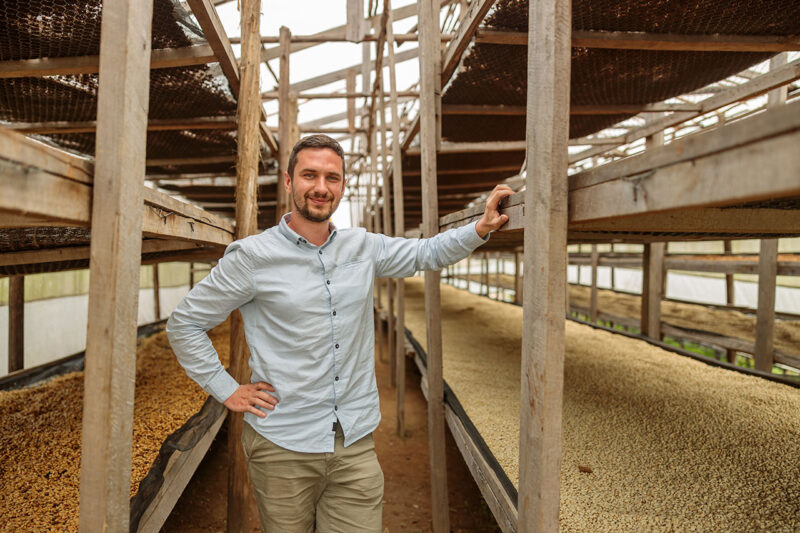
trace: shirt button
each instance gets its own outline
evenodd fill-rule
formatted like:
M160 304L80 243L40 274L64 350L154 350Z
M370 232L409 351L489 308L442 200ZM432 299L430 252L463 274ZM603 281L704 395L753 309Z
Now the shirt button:
M326 280L326 284L329 285L330 285L331 281L330 283L330 280Z
M333 317L334 316L336 316L336 314L337 314L335 310L332 312Z
M335 379L335 381L339 381L339 376L336 376Z
M335 348L338 349L339 348L339 344L335 344Z
M338 406L335 405L334 407L335 411L338 411Z
M323 253L322 250L319 250L319 254L321 255Z

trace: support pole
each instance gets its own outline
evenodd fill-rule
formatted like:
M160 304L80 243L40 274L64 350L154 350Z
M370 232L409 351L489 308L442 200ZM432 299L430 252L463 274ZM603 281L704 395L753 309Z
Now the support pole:
M776 281L777 273L778 239L761 239L760 244L758 280L758 301L754 360L756 369L770 373L774 362L774 334ZM783 86L769 92L767 107L772 108L785 104L787 98L788 86ZM786 53L775 55L770 61L770 70L776 69L786 64L788 57Z
M502 259L501 256L501 252L497 253L495 264L496 266L495 278L496 294L496 301L502 301L502 292L501 269L501 263Z
M261 116L260 84L260 0L241 0L242 55L240 62L240 87L237 110L238 139L237 160L236 203L235 212L236 224L235 239L242 239L257 232L257 185L260 141L259 120ZM250 488L246 461L241 444L241 435L243 427L243 413L230 412L228 420L228 488L227 533L242 533L247 529L249 510ZM230 373L239 384L250 383L249 349L246 343L241 314L237 311L231 314ZM281 82L288 82L288 67L284 73L282 63ZM280 142L281 154L286 150L285 135ZM283 135L288 134L288 121L284 120ZM283 191L283 180L279 179L277 185L278 191ZM281 28L282 39L289 29ZM288 104L283 110L288 112ZM279 203L277 211L281 211Z
M598 280L598 271L599 255L597 245L593 244L591 247L591 282L590 305L590 319L592 322L596 322L598 317L598 288L597 284Z
M730 306L735 305L735 296L734 275L728 272L725 276L726 298L726 304ZM728 363L736 364L737 358L737 351L732 349L726 349L726 359ZM732 251L732 244L730 240L725 240L723 243L724 251L725 255L731 255Z
M195 267L196 263L191 262L190 264L189 262L189 287L190 291L194 286L195 284Z
M514 256L515 265L514 272L514 304L522 304L522 283L520 259L520 253L515 251Z
M160 292L159 273L159 263L154 263L152 268L153 284L154 308L154 317L155 321L161 320Z
M152 3L135 0L107 0L103 3L100 42L95 165L91 220L90 277L82 423L79 528L82 532L129 530L133 411L136 365L136 341L141 254L142 215L146 152L146 134L149 99Z
M8 372L10 373L24 368L24 275L15 275L9 277L8 320Z
M392 226L390 196L388 147L385 102L385 97L379 96L378 114L381 136L382 185L383 207L383 234L392 235ZM390 387L396 387L396 361L395 355L394 304L394 291L392 279L385 279L386 293L387 332L386 339L387 357L389 361L390 373ZM378 95L384 95L384 82L382 72L378 72ZM377 49L377 57L383 56L383 49Z
M524 233L523 319L521 369L521 406L518 514L518 532L558 532L561 458L561 442L565 317L565 290L567 259L567 188L571 37L571 0L539 0L529 3L526 132L526 158L528 162L525 198Z
M661 301L664 295L665 276L664 271L664 259L666 248L666 243L645 243L643 257L643 269L641 311L641 318L640 325L642 334L658 340L661 338ZM646 138L646 151L664 145L664 132L660 131ZM658 120L658 115L653 120Z
M437 137L437 82L440 78L440 45L438 41L439 27L439 0L419 0L418 11L420 42L420 128L421 154L420 158L423 222L423 237L430 238L439 233L436 145ZM445 444L445 431L442 350L440 278L440 271L426 271L425 276L425 301L427 332L428 421L431 475L432 515L433 533L446 533L450 531Z
M288 169L288 163L292 147L290 138L291 134L290 103L289 99L290 85L290 57L291 35L289 28L281 25L280 32L280 44L281 50L279 66L279 84L278 88L279 96L279 125L278 132L279 154L279 165L277 189L276 218L276 225L280 222L282 216L290 210L290 201L283 186L284 174ZM242 37L244 41L244 27Z

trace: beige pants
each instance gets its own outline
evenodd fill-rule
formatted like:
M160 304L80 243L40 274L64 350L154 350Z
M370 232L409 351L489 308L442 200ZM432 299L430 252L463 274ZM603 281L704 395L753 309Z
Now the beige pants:
M337 428L334 453L305 453L291 451L276 445L263 437L245 422L243 426L242 441L250 478L258 505L262 531L266 533L313 533L316 527L317 533L381 533L384 478L374 450L374 442L371 434L344 448L342 430Z

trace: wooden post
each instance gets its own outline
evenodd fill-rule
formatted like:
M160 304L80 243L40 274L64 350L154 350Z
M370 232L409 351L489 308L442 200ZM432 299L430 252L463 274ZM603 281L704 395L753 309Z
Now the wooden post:
M496 270L495 274L496 296L496 301L502 301L502 294L501 269L501 252L498 252L496 258Z
M774 333L776 278L777 274L778 239L762 239L760 243L758 281L758 301L754 360L756 369L771 373L774 358ZM768 93L768 108L773 108L785 104L789 87L785 85ZM788 56L785 52L773 57L770 61L770 70L776 69L786 64Z
M439 0L419 0L418 6L420 61L420 129L421 151L420 159L423 220L423 237L430 238L439 233L436 145L437 135L436 105L437 93L437 82L440 78L440 44L438 40ZM446 533L450 531L445 444L445 429L442 354L440 276L440 271L426 271L425 276L425 300L427 331L428 417L431 476L432 518L434 533Z
M598 245L594 244L591 247L591 283L590 306L590 319L593 323L597 321L598 313L598 288L597 284L598 276L598 270L599 256L597 246Z
M345 30L345 39L354 42L359 42L363 39L364 33L364 4L363 0L347 0L347 18Z
M466 263L466 278L467 280L466 289L469 293L470 288L471 278L471 274L470 270L471 266L471 260L472 254L471 254L467 256Z
M567 188L571 37L571 0L540 0L529 4L526 133L527 184L525 193L522 360L521 367L521 405L518 515L518 532L558 531L561 458L561 434L565 322L565 288L567 260Z
M288 196L283 186L284 174L288 169L288 163L291 151L291 114L289 97L290 87L290 57L291 35L290 29L282 25L279 32L281 52L279 63L279 85L278 89L279 95L279 125L278 132L279 154L276 212L276 225L280 222L283 215L291 209L290 204L291 200Z
M241 85L238 97L237 114L237 175L235 197L236 239L242 239L257 232L257 186L260 138L259 125L261 107L260 90L260 0L242 0L241 7L242 47L240 66ZM249 510L250 487L246 461L241 444L241 436L243 425L243 414L230 412L228 420L228 488L227 533L242 533L247 529ZM236 310L231 316L230 373L239 384L250 383L249 349L246 343L241 314ZM285 115L281 115L283 122L280 146L281 154L288 156L284 142L289 138L291 121ZM281 82L288 82L288 63L284 72L283 61L281 67ZM288 95L285 95L283 113L290 113ZM285 39L289 29L281 28L281 38ZM277 185L279 191L283 189L283 180L279 179Z
M377 72L379 99L378 114L381 136L382 185L383 207L383 234L392 235L392 226L390 197L388 144L387 139L386 110L385 105L383 72ZM396 363L394 343L395 341L394 320L393 284L391 279L385 279L386 295L387 326L386 345L390 369L390 387L396 386ZM377 58L383 55L383 49L378 49L376 54Z
M355 121L356 113L356 99L352 98L347 98L347 116L348 128L351 133L355 133L356 125ZM357 72L355 69L351 69L347 72L346 83L346 92L353 93L356 91L356 78Z
M735 305L735 296L734 275L729 273L725 274L726 300L726 304L730 306ZM735 365L737 361L737 351L732 349L726 349L726 361ZM732 245L730 240L725 240L723 243L724 251L725 255L730 255L732 252ZM719 115L724 118L723 114Z
M82 423L79 529L83 532L110 531L127 531L129 527L133 411L136 363L136 340L141 253L142 215L146 152L146 134L149 99L152 3L135 0L106 0L103 4L100 44L95 165L91 220L90 277Z
M160 293L159 280L159 267L158 263L154 263L152 267L153 292L154 302L154 320L157 321L161 319Z
M522 303L522 283L520 259L520 252L514 252L514 259L515 263L514 274L514 303L518 304Z
M384 11L387 15L386 35L390 92L390 103L392 138L392 177L395 236L403 236L405 231L404 224L404 207L402 161L400 149L400 120L398 106L397 86L395 64L395 43L393 31L393 18L390 0L384 0ZM405 324L404 320L405 288L403 279L396 279L396 319L395 352L394 356L395 362L396 405L397 415L396 432L401 438L405 436L404 408L405 400Z
M24 275L14 275L9 277L8 308L8 372L10 373L24 368Z
M481 281L482 285L481 294L482 294L488 297L489 293L489 271L488 256L488 252L483 252L481 266Z
M644 243L641 312L640 326L642 334L658 340L661 338L661 303L664 291L664 259L666 244L662 243ZM664 145L664 132L660 131L646 138L646 151ZM658 120L658 113L652 120Z
M610 269L611 285L611 289L612 291L616 290L616 272L614 267L612 266ZM611 243L611 251L610 249L612 256L613 256L615 252L615 248L613 243Z
M195 283L195 263L191 262L189 264L189 288L190 290L194 287Z

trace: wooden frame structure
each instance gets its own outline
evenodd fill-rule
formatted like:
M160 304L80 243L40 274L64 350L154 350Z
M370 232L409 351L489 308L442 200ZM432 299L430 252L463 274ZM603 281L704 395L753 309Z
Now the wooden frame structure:
M284 27L277 38L259 35L259 0L242 1L242 38L228 39L211 0L186 0L209 42L181 49L150 50L151 4L126 0L105 1L100 52L97 56L0 62L0 79L100 73L97 120L16 123L0 129L0 228L71 227L92 229L90 246L65 246L0 255L0 266L63 265L70 261L89 261L92 278L88 339L81 504L81 529L127 529L134 362L132 358L139 269L151 252L172 260L199 261L217 258L226 244L257 231L259 206L272 224L288 209L281 178L292 145L302 130L344 134L353 138L351 202L357 223L396 235L429 236L480 219L482 205L467 206L502 179L520 191L502 203L509 220L485 248L515 253L515 298L524 308L519 499L515 507L444 397L438 272L425 273L427 339L423 386L428 401L433 522L436 533L449 530L444 428L448 426L503 531L557 531L558 523L563 370L567 243L644 242L645 283L642 330L652 337L674 333L659 317L664 273L677 259L664 253L665 240L764 237L760 266L727 264L725 273L757 267L763 288L759 303L759 335L752 349L759 369L769 369L773 361L797 365L797 359L774 351L770 343L775 275L797 267L776 261L776 237L798 234L800 211L775 204L800 198L797 170L800 166L800 102L786 103L786 86L800 78L800 58L698 101L570 105L571 48L677 51L774 52L800 49L796 36L686 35L572 30L571 0L541 0L528 4L528 32L494 31L481 26L497 2L490 0L461 1L458 20L440 14L450 0L426 0L394 10L386 0L383 15L364 16L362 3L349 1L347 25L309 36L296 36ZM237 101L237 115L147 120L148 72L155 69L189 67L218 61ZM442 104L442 96L462 70L471 46L527 46L526 105ZM237 154L147 158L146 132L237 129ZM363 63L294 83L289 82L291 53L323 42L361 42ZM405 360L404 286L402 280L379 288L389 293L387 349L397 390L397 432L404 435ZM442 125L447 117L526 117L524 140L443 141ZM701 134L664 140L664 132L770 90L782 91L767 109ZM569 138L570 117L637 114L646 112L653 120L614 136L592 135ZM241 531L246 523L246 474L241 453L232 455L229 482L228 531ZM93 163L22 136L97 133L97 149ZM303 125L297 121L298 99L347 99L347 111ZM231 374L243 381L249 372L240 321L233 319ZM398 91L396 64L419 57L420 87ZM580 262L593 266L591 318L604 319L596 304L597 267L615 262L595 249ZM280 58L278 90L260 92L260 62ZM280 106L277 140L267 126L262 100L277 97ZM499 154L499 160L464 168L445 158ZM14 277L14 329L21 331L22 277ZM394 34L393 21L417 15L419 33ZM419 97L419 114L412 120L400 110L400 100ZM148 175L165 189L193 200L204 209L142 184ZM230 417L229 442L235 450L242 417ZM16 367L23 365L21 343L17 335L9 340ZM271 155L279 160L276 180L258 162ZM335 81L346 81L345 93L311 91ZM645 153L621 158L638 139L648 139ZM418 40L419 48L397 51L395 45ZM360 121L356 128L356 100L363 98ZM242 58L236 58L230 43L242 44ZM324 126L347 119L346 128ZM388 93L383 73L388 64ZM219 213L235 214L235 223ZM570 146L589 147L570 153Z

